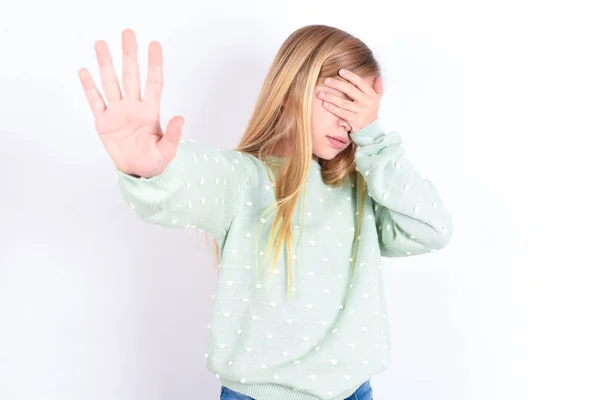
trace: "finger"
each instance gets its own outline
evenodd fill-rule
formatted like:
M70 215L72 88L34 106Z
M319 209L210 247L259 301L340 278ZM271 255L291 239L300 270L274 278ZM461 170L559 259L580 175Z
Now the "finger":
M321 102L323 107L329 112L331 112L333 115L338 116L333 111L333 107L328 109L326 105L325 107L325 101ZM348 125L350 131L351 129L351 125L349 121L345 119L344 120Z
M339 90L325 85L316 85L315 88L315 92L324 91L339 96L343 98L347 98L348 100L352 100L351 98Z
M353 117L355 113L341 108L337 106L336 105L326 101L323 101L323 106L329 111L343 119L349 122L349 121L353 120Z
M347 95L354 100L360 102L364 102L367 98L366 94L361 91L358 87L354 86L354 84L348 81L342 79L336 78L330 78L331 80L326 84L331 87L337 89Z
M120 87L113 65L112 59L106 42L100 40L95 43L95 49L99 67L102 88L108 103L119 101L122 97Z
M162 155L166 159L172 159L176 152L180 142L182 135L182 127L184 123L184 119L180 116L176 116L171 119L168 123L166 127L165 134L159 140L157 143L157 148Z
M81 82L86 97L89 105L93 114L97 118L102 113L106 110L106 105L103 98L101 94L98 90L88 70L82 67L79 71L79 78Z
M150 43L148 53L148 71L147 80L144 92L144 101L148 101L152 103L157 107L159 107L162 93L163 83L163 60L162 49L160 43L154 41Z
M135 33L130 29L125 29L122 34L123 62L122 66L123 80L123 86L124 96L139 101L141 96L140 93L140 82L138 58L138 51Z
M339 74L345 79L349 81L362 92L369 97L374 97L376 93L366 80L351 71L344 69L340 69Z
M327 92L317 94L319 98L335 105L340 108L356 113L359 109L358 104L351 100L347 100L335 94Z

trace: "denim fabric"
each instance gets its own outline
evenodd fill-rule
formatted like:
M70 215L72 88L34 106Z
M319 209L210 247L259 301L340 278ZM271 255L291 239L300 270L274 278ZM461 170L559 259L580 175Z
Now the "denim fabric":
M348 397L344 400L373 400L373 391L369 381L365 381L350 397ZM220 400L255 400L255 399L230 389L222 385L221 389Z
M248 396L241 393L235 391L224 386L222 386L221 389L220 400L254 400L254 399Z
M349 397L344 400L373 400L373 391L369 381L366 381Z

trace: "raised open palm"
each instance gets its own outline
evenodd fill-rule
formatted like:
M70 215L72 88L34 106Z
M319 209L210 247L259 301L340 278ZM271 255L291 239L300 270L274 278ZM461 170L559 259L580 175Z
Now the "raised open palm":
M79 77L95 119L95 128L105 148L118 169L128 174L151 177L163 172L175 155L181 136L181 128L184 121L182 116L173 117L168 123L164 135L160 125L160 105L163 83L163 66L162 49L159 42L151 42L148 51L148 71L143 100L141 95L137 45L135 34L131 29L125 29L122 33L123 63L123 93L120 86L106 42L99 40L94 44L100 72L101 82L107 104L106 104L87 69L82 67L79 71Z

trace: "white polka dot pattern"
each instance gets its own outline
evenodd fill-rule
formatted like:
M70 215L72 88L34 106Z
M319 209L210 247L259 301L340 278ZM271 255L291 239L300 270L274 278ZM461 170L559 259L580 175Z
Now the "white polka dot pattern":
M181 140L176 154L163 173L149 178L135 177L117 170L117 176L122 194L138 217L147 222L174 228L192 228L209 233L219 241L225 236L234 217L245 188L245 180L249 176L247 168L250 163L246 156L236 151L215 149L201 145L193 140Z
M354 184L349 181L337 188L323 183L320 164L311 160L304 214L299 201L292 223L294 272L292 289L293 297L288 297L288 270L283 249L271 274L269 267L261 277L258 262L265 260L267 239L274 216L260 215L274 200L274 189L264 164L254 156L208 148L191 140L182 140L176 156L162 174L148 179L134 177L117 171L122 194L137 216L148 222L170 227L193 228L208 232L219 241L221 256L217 289L213 296L213 311L207 328L209 340L204 355L207 368L227 387L254 398L284 398L290 400L343 400L367 380L390 365L391 345L383 287L382 256L403 257L441 249L448 241L452 232L451 219L433 184L422 177L405 159L399 136L393 132L385 136L378 120L350 136L360 147L356 154L357 168L366 180L368 190L356 256L352 255L357 209Z
M364 177L367 184L368 194L373 200L373 209L381 254L388 257L403 257L436 251L446 246L450 240L453 232L452 216L443 205L440 195L432 182L422 176L420 172L409 163L405 156L402 138L395 130L386 134L382 129L380 119L377 119L367 127L350 135L353 141L360 146L355 155L357 169Z

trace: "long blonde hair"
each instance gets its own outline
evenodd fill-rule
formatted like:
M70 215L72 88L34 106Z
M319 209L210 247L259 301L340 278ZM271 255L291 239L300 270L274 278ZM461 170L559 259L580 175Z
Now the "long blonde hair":
M271 267L271 281L283 241L287 241L288 295L292 292L293 265L292 256L292 217L302 190L306 194L306 183L312 156L312 143L310 129L311 104L315 85L323 85L326 77L338 77L338 70L345 67L363 77L381 76L381 69L371 50L361 40L342 30L326 25L307 25L296 30L283 42L271 65L242 138L234 150L254 156L277 172L274 180L270 178L275 190L275 203L266 208L263 215L271 208L277 210L270 233L265 260L269 257L276 236L275 251ZM349 178L355 188L359 207L351 260L354 266L363 213L366 185L364 179L356 170L354 156L357 146L353 143L332 160L319 160L323 183L337 187ZM213 239L216 259L220 260L218 241ZM274 165L273 155L283 157Z

